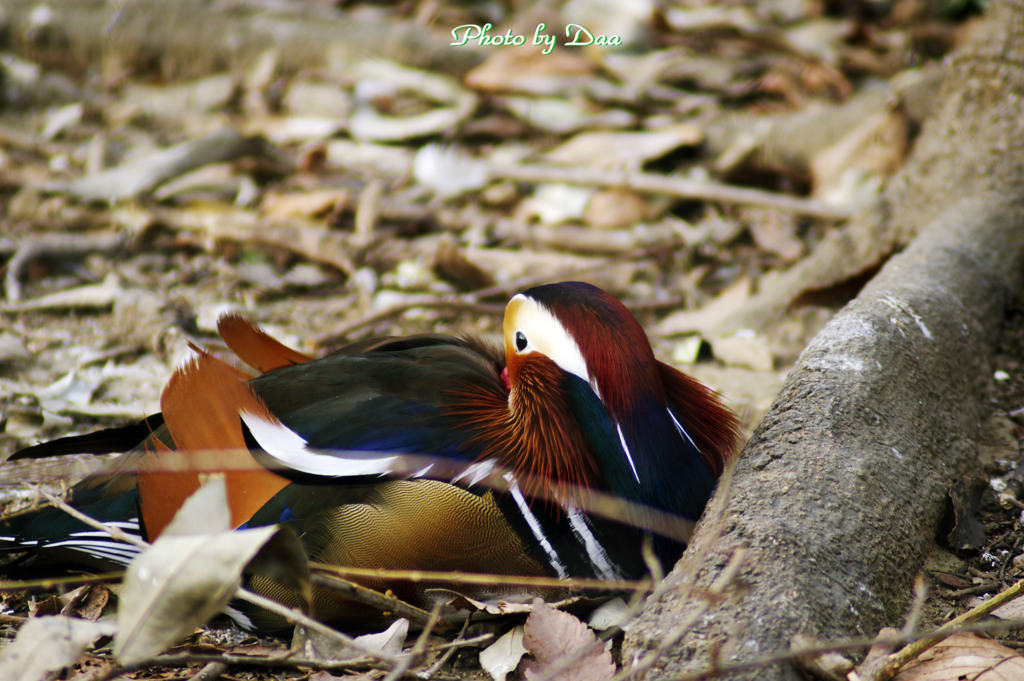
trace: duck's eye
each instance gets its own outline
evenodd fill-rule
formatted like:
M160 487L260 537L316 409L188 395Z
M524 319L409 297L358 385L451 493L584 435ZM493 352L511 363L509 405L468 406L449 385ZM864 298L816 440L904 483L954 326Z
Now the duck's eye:
M518 352L522 352L527 346L528 342L525 336L522 332L516 332L515 343Z

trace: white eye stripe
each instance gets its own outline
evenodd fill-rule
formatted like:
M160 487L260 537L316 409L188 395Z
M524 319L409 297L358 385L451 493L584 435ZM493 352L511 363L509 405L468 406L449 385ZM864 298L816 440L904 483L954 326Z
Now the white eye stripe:
M577 342L554 315L536 301L522 294L517 294L510 303L510 308L514 309L511 327L512 340L518 351L518 335L522 334L528 342L524 351L536 351L546 356L566 372L577 376L590 384L596 393L601 396L597 386L591 379L588 367Z

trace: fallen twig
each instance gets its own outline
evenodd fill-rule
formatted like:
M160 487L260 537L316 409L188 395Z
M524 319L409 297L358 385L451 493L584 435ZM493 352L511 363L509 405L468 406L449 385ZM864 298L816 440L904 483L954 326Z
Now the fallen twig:
M312 343L317 347L329 347L344 341L354 332L386 320L415 308L435 308L458 309L500 317L506 306L480 302L495 297L507 297L511 294L530 287L573 276L592 270L606 267L620 261L635 261L672 251L685 243L680 238L674 240L600 260L584 267L565 271L523 278L457 296L443 298L431 295L411 296L402 302L382 310L361 317L313 338Z
M127 242L130 235L126 232L119 233L77 234L54 233L19 243L14 253L7 263L4 278L5 297L8 303L16 303L21 300L22 292L21 282L26 268L29 264L41 258L51 258L56 259L77 258L91 253L112 254L120 250Z
M227 671L228 665L223 662L209 662L198 672L189 679L189 681L214 681Z
M902 668L926 651L948 637L963 630L964 625L969 625L987 616L1000 607L1024 595L1024 580L1023 579L975 607L951 620L929 634L918 638L898 651L887 656L878 664L869 664L870 659L865 661L865 669L860 676L865 681L887 681L897 674Z
M454 584L477 585L499 585L544 589L561 589L645 592L653 590L653 584L649 579L633 580L612 580L596 578L563 578L557 577L501 575L479 573L362 568L311 563L311 567L323 576L330 575L342 578L354 578L363 577L414 582L442 582ZM379 605L388 610L393 602L390 598Z
M214 163L231 161L243 156L262 151L265 144L262 140L245 138L233 129L225 128L199 139L187 142L162 150L142 159L68 182L58 182L45 185L41 189L72 195L86 201L113 201L137 197L150 191L164 182L197 168Z
M159 666L170 667L178 667L204 663L219 663L231 666L244 667L244 666L268 669L300 669L304 668L324 670L383 669L383 665L369 657L341 660L330 660L308 659L288 652L279 656L253 656L241 654L195 654L189 653L158 656L129 665L115 666L93 680L96 681L108 681L141 669ZM460 639L428 648L427 650L444 651L448 654L464 647L480 645L493 639L493 634L488 633L465 639ZM425 673L424 678L430 678L433 672Z
M469 295L445 298L429 295L411 296L402 302L369 314L347 323L342 324L328 332L314 337L311 342L317 347L330 346L343 341L354 332L397 316L415 308L455 309L472 312L482 315L500 316L504 310L504 305L479 303L476 295Z
M191 209L155 208L153 216L170 229L181 232L191 232L197 236L183 235L180 240L194 243L197 247L209 249L211 243L219 240L234 241L246 244L263 244L283 249L307 259L336 269L349 277L357 270L347 254L353 249L351 236L326 229L308 221L296 219L281 221L262 218L248 211L224 211L214 212Z
M344 578L335 571L328 572L317 572L313 574L311 580L314 584L327 587L344 594L351 599L407 619L414 623L425 626L431 624L432 618L430 613L405 602L393 596L389 596ZM440 631L447 633L454 631L454 627L446 622L440 621L432 625ZM318 567L313 565L313 570Z
M852 215L848 210L834 207L817 200L807 199L750 188L733 186L710 181L700 181L652 173L534 164L521 164L504 167L488 166L488 173L491 178L530 182L551 182L628 189L643 193L664 195L684 199L703 200L726 204L741 204L765 206L825 220L846 220Z

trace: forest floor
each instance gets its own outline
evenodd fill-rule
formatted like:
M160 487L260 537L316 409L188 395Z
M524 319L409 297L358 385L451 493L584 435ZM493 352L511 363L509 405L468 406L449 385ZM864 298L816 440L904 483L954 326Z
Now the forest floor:
M112 42L88 63L75 62L75 39L57 16L1 13L0 116L0 261L4 278L0 318L0 458L38 441L129 422L159 410L159 392L192 343L216 348L215 320L226 311L240 311L286 344L316 354L368 336L434 331L498 336L505 301L529 285L579 277L623 299L645 325L656 353L724 394L750 433L767 410L800 349L864 281L837 280L768 328L723 334L719 326L774 274L801 261L827 233L868 203L903 162L930 104L926 74L973 29L974 7L924 2L792 3L781 0L735 7L658 8L652 3L620 3L647 11L587 12L587 3L567 3L559 10L499 3L442 8L438 3L311 3L295 10L305 21L374 26L385 32L413 31L440 47L430 59L413 53L397 64L362 43L354 53L324 48L318 62L295 65L280 42L245 60L205 56L201 67L169 51L141 54ZM950 534L927 571L923 617L937 625L1024 576L1022 510L1002 489L1024 490L1024 467L1005 453L1024 431L1024 310L1010 311L998 360L989 429L995 454L952 496ZM0 465L0 503L12 512L59 492L100 465L97 457L74 457ZM490 23L515 36L573 23L622 40L625 46L561 46L549 55L529 46L452 46L452 28ZM60 600L52 591L6 591L2 645L11 641L27 617L63 611L94 619L113 608L109 591L97 585ZM123 672L123 678L191 678L205 663L197 656L223 653L283 655L287 642L252 639L217 629L197 633L178 651L194 660ZM329 679L327 670L232 665L227 671L208 668L226 679ZM479 665L480 643L466 646L432 672L435 678L491 678ZM94 679L118 672L106 650L84 653L67 678ZM819 122L786 136L787 123L821 111ZM237 2L252 17L289 8ZM349 671L377 679L387 673L364 664ZM223 9L208 9L210 23L235 20ZM765 121L777 124L778 138L758 137ZM477 632L509 630L523 615ZM1019 649L1024 637L1005 632L1000 639ZM420 659L422 671L442 655L436 651Z

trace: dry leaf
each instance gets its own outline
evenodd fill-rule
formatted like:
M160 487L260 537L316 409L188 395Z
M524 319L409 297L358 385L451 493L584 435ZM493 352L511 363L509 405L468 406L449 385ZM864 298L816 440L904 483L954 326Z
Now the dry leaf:
M588 623L591 628L602 631L614 627L619 627L624 631L628 631L633 616L627 603L620 597L615 597L602 604L591 613Z
M409 620L401 618L393 622L385 631L358 636L354 640L361 644L361 649L341 642L338 638L329 636L315 630L310 630L302 625L296 625L291 646L293 650L301 650L308 659L336 661L364 657L366 649L397 655L402 652L409 631Z
M345 129L346 125L344 120L331 116L294 115L290 116L264 116L246 121L243 131L249 135L260 135L277 144L292 144L316 142L326 140Z
M426 144L416 154L413 165L413 173L417 183L430 188L441 197L449 198L485 187L490 181L487 163L452 147L446 147L436 144Z
M450 608L472 612L478 611L493 615L505 615L532 612L532 605L528 603L500 600L489 602L475 599L453 592L452 598L445 603L446 608Z
M507 632L491 645L481 651L479 655L481 667L490 674L494 681L505 681L507 675L515 670L523 656L527 651L523 644L524 629L521 625Z
M645 162L656 159L681 146L692 146L700 143L703 138L702 130L693 123L681 123L656 130L636 132L590 131L580 133L546 154L545 160L556 163L597 168L619 168L636 170Z
M549 133L566 134L586 128L625 128L635 124L635 118L632 113L623 109L611 108L596 108L586 102L558 97L508 97L497 99L494 103L505 108L526 124Z
M377 110L372 103L372 97L363 96L349 119L349 133L354 139L366 141L398 141L435 134L451 128L467 118L476 109L477 97L447 75L410 68L389 61L373 59L361 62L353 67L353 74L359 81L356 88L358 101L360 91L367 92L384 89L390 92L403 91L414 94L438 106L421 113L404 116L392 116Z
M540 47L519 48L494 50L484 62L467 73L464 80L466 85L475 89L491 92L518 92L542 95L564 94L567 89L580 85L590 79L594 66L585 57L563 50L554 51L546 55Z
M65 605L60 612L64 615L75 616L88 620L95 621L99 619L110 600L111 592L107 586L100 584L94 584L83 586L73 590L60 598Z
M153 193L153 197L160 201L174 200L179 203L201 200L219 200L228 202L235 201L239 195L243 184L252 180L237 173L232 165L227 163L219 163L205 166L183 174L160 185Z
M392 623L386 630L380 632L358 636L355 640L362 644L366 648L396 655L402 652L409 629L409 623L407 619L401 618Z
M682 337L673 344L671 356L672 363L690 365L697 363L700 351L704 345L704 340L702 336L698 334L693 334Z
M768 340L765 336L749 330L742 330L728 336L717 336L712 334L707 337L708 342L711 346L714 356L729 366L745 367L758 371L770 371L774 366L774 360Z
M406 148L340 139L335 139L327 142L323 150L324 156L323 163L328 170L348 170L367 171L384 179L405 176L413 170L414 154Z
M992 612L991 615L1006 620L1020 620L1024 619L1024 598L1018 597L1002 605Z
M587 204L583 218L587 224L600 229L619 229L649 219L653 213L648 199L634 192L623 189L608 189L596 192Z
M76 126L81 122L84 112L84 105L80 102L76 102L59 108L49 113L46 119L46 122L40 134L40 138L47 141L55 139L65 131Z
M973 582L953 574L942 572L935 572L930 574L937 581L942 584L950 587L954 589L962 589L971 586Z
M223 109L238 90L234 75L222 73L190 81L157 86L125 82L121 100L113 106L110 116L123 122L140 114L173 124L180 124L182 119L194 118L199 114Z
M546 676L547 670L554 665L559 664L569 656L576 657L584 649L588 650L583 656L553 677L553 681L601 681L614 678L616 671L611 655L597 639L593 631L573 615L552 608L539 599L535 599L532 612L525 624L523 644L534 659L524 667L524 676L529 681Z
M282 193L271 191L264 196L260 206L261 213L269 218L283 219L295 217L320 217L336 213L342 210L349 198L349 191L345 189L322 189L314 191Z
M353 114L349 124L351 136L356 140L369 141L402 141L437 134L455 126L467 117L470 111L448 107L439 107L420 114L401 117L387 116L368 106L359 106Z
M439 242L432 264L435 271L441 278L455 285L459 290L470 291L493 286L496 282L490 273L465 256L449 236L445 235Z
M282 99L282 105L283 109L293 114L305 116L319 116L340 119L346 118L351 104L351 99L347 91L335 83L317 81L295 80L289 85Z
M798 236L799 218L793 213L767 208L750 206L741 208L738 213L747 224L752 237L759 247L778 255L788 262L796 260L803 253L804 243Z
M656 324L652 331L656 335L662 335L667 336L696 331L705 332L713 328L721 321L730 315L750 298L750 281L748 277L742 276L732 283L713 300L698 310L681 310L673 313Z
M520 204L516 211L516 218L524 222L536 217L542 224L551 225L582 218L589 202L595 191L591 188L566 184L541 184L534 193Z
M214 476L185 502L163 535L130 564L121 590L115 653L122 664L131 664L151 657L204 623L230 601L240 585L243 569L260 554L262 565L274 570L274 578L291 577L308 591L308 569L302 545L292 531L273 526L231 531L215 531L229 526L226 491L223 476Z
M14 642L6 645L0 658L0 678L22 681L43 681L53 678L54 674L76 663L84 652L100 637L114 635L115 627L111 621L96 622L63 616L50 616L30 619L22 626Z
M221 475L213 475L184 502L170 523L164 529L160 537L211 535L232 530L228 503L225 478Z
M971 634L956 634L932 648L897 674L893 681L955 681L959 679L970 679L974 681L1018 681L1024 677L1024 658L1011 649L996 641Z
M23 337L7 332L0 332L0 362L9 363L32 359L33 355L27 350Z
M505 615L531 613L537 600L531 598L532 602L525 602L521 600L507 600L498 598L485 601L474 599L450 590L442 589L432 589L432 593L440 593L446 591L451 594L451 598L445 603L445 607L457 610L462 610L472 612L484 612L491 615ZM581 601L582 597L577 595L549 604L553 607L564 607ZM522 594L524 598L530 598L526 594Z
M811 196L835 205L854 207L875 196L883 180L891 175L901 166L909 148L910 122L902 107L897 106L890 110L870 116L837 143L817 154L811 161L814 189Z

